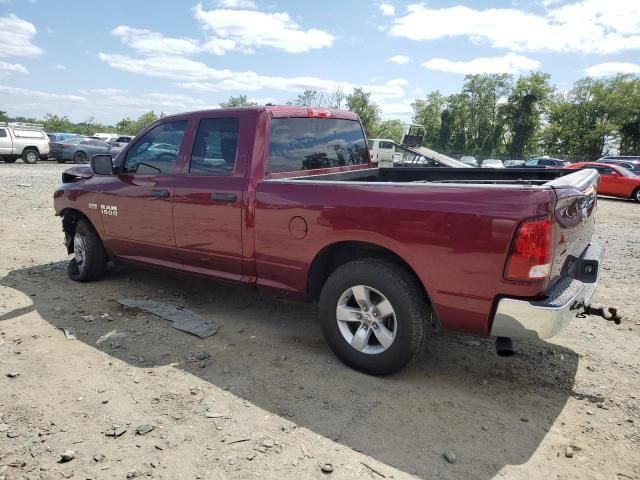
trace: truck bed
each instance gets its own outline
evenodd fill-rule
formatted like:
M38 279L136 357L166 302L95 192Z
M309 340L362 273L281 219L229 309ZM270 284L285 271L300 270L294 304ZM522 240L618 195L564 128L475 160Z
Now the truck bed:
M458 168L400 167L392 168L373 168L325 174L289 178L289 180L333 182L351 182L384 183L390 182L405 183L440 183L500 185L543 185L548 183L552 186L558 186L564 184L559 179L570 174L575 174L576 170L556 169L537 169L525 168L503 169Z

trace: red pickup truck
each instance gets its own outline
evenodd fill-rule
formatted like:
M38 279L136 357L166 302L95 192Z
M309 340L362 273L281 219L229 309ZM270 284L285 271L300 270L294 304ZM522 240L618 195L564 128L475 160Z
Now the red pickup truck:
M90 166L76 166L62 173L63 184L54 194L55 211L61 218L70 260L68 275L80 283L100 279L109 261L154 266L254 285L260 290L318 303L321 325L330 346L346 364L370 374L389 374L402 368L420 352L432 327L438 323L444 330L503 338L547 338L557 333L564 324L588 305L596 287L602 250L590 242L595 221L597 174L594 170L409 168L372 169L363 128L356 114L337 110L270 106L203 111L165 117L142 131L115 159L101 154L92 158Z

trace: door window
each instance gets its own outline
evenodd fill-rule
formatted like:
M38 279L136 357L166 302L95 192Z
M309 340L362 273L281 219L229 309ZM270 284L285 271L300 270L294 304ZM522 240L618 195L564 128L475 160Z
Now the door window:
M190 175L209 176L226 176L231 175L235 167L236 162L238 138L238 128L239 122L237 118L219 118L204 119L200 121L193 148L189 171Z
M177 170L177 160L187 124L187 120L181 120L163 123L155 127L138 140L134 146L128 152L123 167L122 173L166 175L175 174Z
M6 130L2 129L0 129L0 137L7 137Z
M379 148L382 149L392 149L394 148L394 144L392 142L382 141L381 141L379 145Z

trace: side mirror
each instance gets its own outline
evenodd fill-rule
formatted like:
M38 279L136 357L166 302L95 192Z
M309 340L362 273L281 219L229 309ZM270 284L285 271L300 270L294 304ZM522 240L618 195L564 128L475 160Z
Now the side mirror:
M90 165L92 170L94 174L105 175L112 175L114 172L114 170L111 156L106 154L99 154L91 157Z

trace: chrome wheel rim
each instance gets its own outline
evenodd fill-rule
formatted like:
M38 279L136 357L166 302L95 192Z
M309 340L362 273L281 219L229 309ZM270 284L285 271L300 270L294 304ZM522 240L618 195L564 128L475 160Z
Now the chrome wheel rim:
M28 152L27 153L27 159L28 161L33 163L33 162L37 161L37 156L34 151L30 151Z
M82 235L76 234L74 237L74 258L79 272L83 271L85 265L86 255L86 243L84 238Z
M84 153L80 152L78 152L77 154L76 152L75 159L76 163L85 163L86 159L86 155Z
M387 298L379 291L371 287L363 285L357 285L346 290L339 299L336 310L336 316L338 327L345 341L354 349L364 354L379 354L391 347L397 332L397 319L394 308Z

